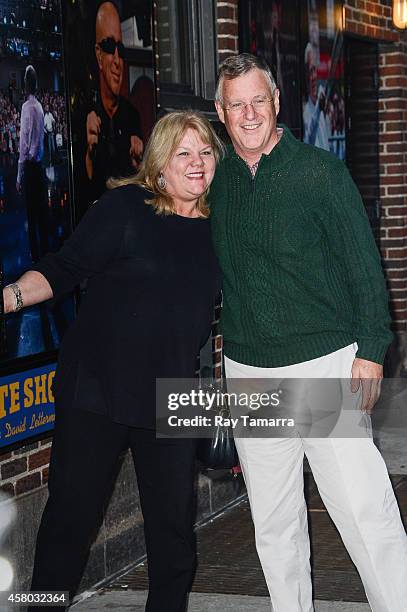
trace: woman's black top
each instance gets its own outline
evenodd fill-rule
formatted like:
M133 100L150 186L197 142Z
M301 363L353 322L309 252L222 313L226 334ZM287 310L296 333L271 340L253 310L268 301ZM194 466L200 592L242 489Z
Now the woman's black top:
M54 388L56 399L64 390L64 380L76 385L74 407L109 415L115 422L138 427L155 428L155 381L157 377L193 378L195 373L197 355L209 336L214 308L220 289L220 271L212 246L209 220L171 215L156 215L154 208L143 201L153 195L138 186L128 185L108 192L90 208L74 232L58 253L46 255L34 268L46 277L56 298L69 291L84 278L89 278L86 294L77 318L68 331L61 345Z

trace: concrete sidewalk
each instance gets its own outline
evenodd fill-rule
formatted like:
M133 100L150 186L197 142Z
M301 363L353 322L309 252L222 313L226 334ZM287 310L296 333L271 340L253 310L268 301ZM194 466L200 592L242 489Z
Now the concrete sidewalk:
M211 594L191 593L188 612L271 612L270 604L268 597L255 597L219 594ZM144 605L146 598L146 591L112 591L102 590L93 594L89 593L89 597L73 605L70 609L74 612L102 612L106 610L113 610L117 612L144 612ZM370 612L370 606L362 603L338 602L320 602L315 602L315 612Z

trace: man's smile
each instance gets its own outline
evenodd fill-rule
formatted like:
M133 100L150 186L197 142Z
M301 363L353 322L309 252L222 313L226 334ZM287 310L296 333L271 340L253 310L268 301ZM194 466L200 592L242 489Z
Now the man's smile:
M262 125L262 123L258 123L254 124L249 124L241 125L240 127L245 130L250 131L252 131L256 129Z

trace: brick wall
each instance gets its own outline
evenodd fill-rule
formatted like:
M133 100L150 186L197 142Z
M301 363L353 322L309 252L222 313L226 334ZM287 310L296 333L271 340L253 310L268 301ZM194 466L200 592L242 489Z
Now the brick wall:
M217 30L218 62L219 64L230 55L239 53L238 22L238 0L217 0ZM218 381L222 375L222 337L219 333L219 328L220 306L215 310L215 320L213 324L212 335L214 363L213 368L214 372L214 376Z
M0 490L11 496L18 496L33 490L47 483L48 477L48 468L51 446L51 438L49 437L38 442L23 446L13 451L0 454Z
M379 112L380 134L379 146L381 214L380 245L389 287L394 330L398 333L401 349L401 359L404 359L404 367L407 368L406 347L407 319L407 180L406 176L407 160L406 134L407 122L407 34L394 28L392 21L392 0L347 0L345 7L345 32L376 39L380 42L379 48L380 58L379 75L380 79L379 90Z
M239 48L238 33L238 0L224 0L226 1L217 0L217 32L218 54L219 64L230 55L238 52Z

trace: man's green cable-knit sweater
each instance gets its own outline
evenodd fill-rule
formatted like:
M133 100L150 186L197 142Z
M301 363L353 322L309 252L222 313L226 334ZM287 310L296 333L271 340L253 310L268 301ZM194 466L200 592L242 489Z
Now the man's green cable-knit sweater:
M220 164L210 191L211 223L215 247L223 273L223 306L221 325L226 355L235 361L260 367L278 367L306 361L328 354L354 342L358 343L358 356L381 364L392 337L389 327L388 299L379 255L360 196L343 162L323 150L301 143L284 127L283 135L270 154L262 156L254 180L244 161L229 147L226 157Z

